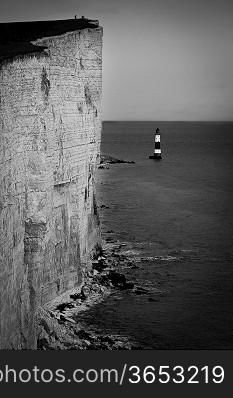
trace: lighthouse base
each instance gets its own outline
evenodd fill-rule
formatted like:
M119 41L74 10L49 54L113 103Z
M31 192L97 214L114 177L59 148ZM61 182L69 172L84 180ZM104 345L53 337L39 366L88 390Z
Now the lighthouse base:
M149 159L161 160L162 158L161 154L156 154L149 156Z

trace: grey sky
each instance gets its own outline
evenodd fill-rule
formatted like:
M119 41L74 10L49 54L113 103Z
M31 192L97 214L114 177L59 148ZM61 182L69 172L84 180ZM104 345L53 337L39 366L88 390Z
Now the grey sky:
M23 20L58 19L71 18L76 14L99 19L104 28L104 55L103 75L104 101L104 120L233 120L233 0L150 0L137 1L129 0L79 0L6 0L0 7L1 22Z

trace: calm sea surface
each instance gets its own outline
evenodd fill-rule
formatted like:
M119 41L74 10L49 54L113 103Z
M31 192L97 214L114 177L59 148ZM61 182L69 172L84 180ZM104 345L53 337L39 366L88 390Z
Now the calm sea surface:
M151 295L135 295L125 292L114 294L91 310L94 321L107 332L121 334L135 339L145 348L233 348L233 173L233 123L127 122L105 122L103 127L102 144L102 153L111 155L121 159L134 160L136 164L127 164L111 165L109 170L98 170L98 189L99 203L110 207L101 210L102 232L104 238L111 236L115 240L125 243L124 250L136 259L139 268L125 270L129 278L151 289ZM160 127L163 161L148 160L148 156L152 154L155 127Z

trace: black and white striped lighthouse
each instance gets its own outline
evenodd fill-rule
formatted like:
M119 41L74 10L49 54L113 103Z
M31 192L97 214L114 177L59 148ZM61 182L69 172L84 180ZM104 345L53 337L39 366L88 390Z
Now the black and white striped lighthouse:
M154 154L148 157L151 159L158 159L158 160L162 159L161 151L160 140L160 131L158 127L156 130L156 132L154 138Z

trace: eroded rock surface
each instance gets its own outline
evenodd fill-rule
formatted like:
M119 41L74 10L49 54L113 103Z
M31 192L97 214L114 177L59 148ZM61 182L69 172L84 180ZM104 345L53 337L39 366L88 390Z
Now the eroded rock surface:
M95 193L95 173L99 160L101 125L102 48L102 28L96 26L80 30L74 30L72 21L72 31L59 33L56 26L56 35L33 40L33 46L40 46L40 51L36 53L27 53L1 61L0 70L0 273L0 348L35 348L37 343L37 312L44 312L43 308L48 302L81 285L85 274L90 264L90 255L100 243L98 214Z

